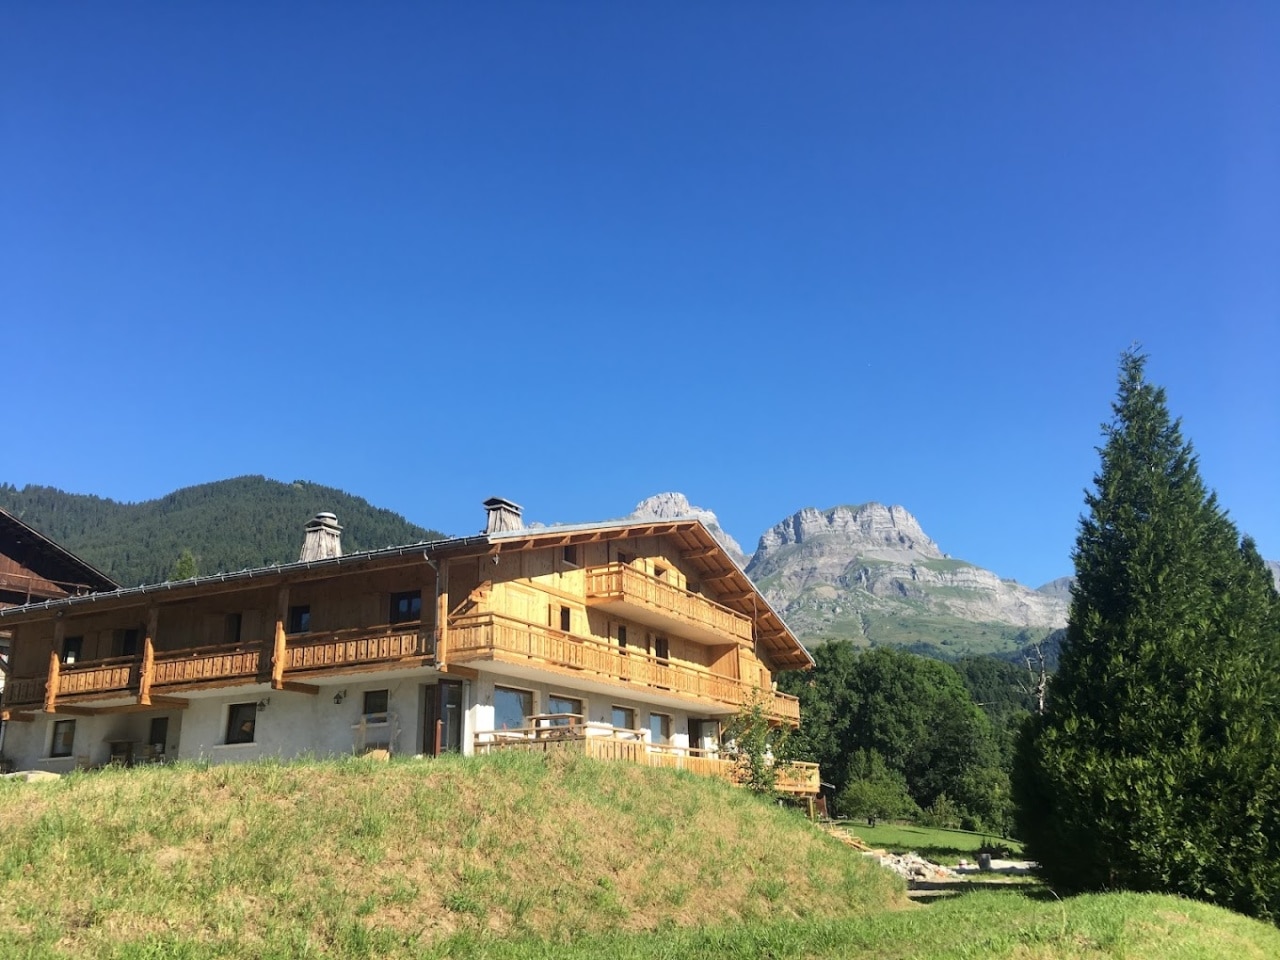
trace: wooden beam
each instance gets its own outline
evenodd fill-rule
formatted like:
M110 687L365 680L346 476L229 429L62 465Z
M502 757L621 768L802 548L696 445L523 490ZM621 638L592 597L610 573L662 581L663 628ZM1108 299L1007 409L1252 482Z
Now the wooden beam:
M0 720L11 722L33 722L36 718L35 714L8 710L4 710L0 712Z
M50 652L50 658L44 704L44 711L52 714L55 710L59 686L60 670L59 654L56 649ZM55 644L58 634L58 627L62 626L62 621L58 620L55 626Z
M741 575L736 571L728 573L701 577L702 582L712 582L734 578Z
M712 598L721 603L738 602L751 598L753 595L753 591L742 591L734 593L725 594Z
M97 708L82 707L66 705L56 705L56 709L47 712L63 715L78 716L95 716L103 711Z
M435 651L435 660L440 669L444 669L447 659L449 592L448 563L447 559L441 558L437 572L436 638Z
M191 701L187 698L169 696L151 695L151 707L162 707L178 709L187 709Z
M146 629L144 640L142 665L140 671L138 705L150 705L152 701L150 693L155 671L154 639L158 625L158 608L151 606L148 610Z
M92 715L114 715L153 712L159 709L186 709L189 705L189 699L153 696L150 704L131 703L93 708ZM61 706L57 709L59 714L70 712L66 707Z
M285 629L285 620L288 614L289 606L289 587L287 583L280 586L277 598L277 615L275 623L275 628L272 659L271 684L272 689L283 689L285 664L287 656L287 645Z
M0 672L3 672L6 677L10 676L11 672L11 667L8 659L4 657L0 657Z
M721 548L717 547L709 547L701 549L684 551L683 557L687 559L700 559L717 555L723 552Z
M478 680L480 675L478 670L457 664L447 664L439 666L440 672L445 673L452 677L456 677L473 680Z
M296 681L291 681L283 680L277 689L314 695L318 695L320 691L320 687L315 685Z

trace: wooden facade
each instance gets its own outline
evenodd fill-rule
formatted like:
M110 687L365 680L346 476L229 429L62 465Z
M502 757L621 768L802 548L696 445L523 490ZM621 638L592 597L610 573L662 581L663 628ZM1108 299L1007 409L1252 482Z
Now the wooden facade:
M431 753L441 749L441 729L460 711L450 742L464 752L495 749L485 732L508 700L537 714L558 703L575 704L594 716L586 752L606 750L612 718L629 717L651 732L618 749L693 763L708 729L758 699L774 722L795 727L799 721L798 701L774 690L777 671L807 667L808 655L699 521L502 530L492 534L81 597L58 598L0 612L0 627L13 633L11 676L1 704L10 729L6 752L23 765L67 759L65 739L81 728L55 727L63 717L92 722L88 751L106 752L93 738L119 742L147 718L167 720L172 743L151 745L166 756L247 756L246 744L226 725L238 717L262 734L247 743L284 754L350 749L343 731L367 727L366 713L339 724L352 689L395 698L399 707L376 712L377 723L400 728L385 735L399 750ZM277 717L275 742L264 736ZM705 764L725 776L723 762ZM805 794L817 778L805 775Z

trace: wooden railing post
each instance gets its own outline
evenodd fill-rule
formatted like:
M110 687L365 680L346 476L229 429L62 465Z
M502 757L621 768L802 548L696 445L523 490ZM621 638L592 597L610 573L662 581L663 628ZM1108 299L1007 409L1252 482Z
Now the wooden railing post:
M48 713L55 713L60 675L60 661L58 652L55 650L50 652L50 660L44 704L44 710Z
M287 645L285 629L285 620L288 614L289 604L289 589L287 584L280 587L278 594L277 613L275 625L271 675L271 685L273 689L283 689L284 676L287 654Z
M151 688L154 680L155 664L154 638L156 634L158 625L158 608L153 606L149 608L143 647L142 661L139 682L139 692L138 701L139 705L151 705Z
M447 662L448 620L449 598L448 561L442 558L439 563L437 575L436 632L436 648L435 657L437 668L443 669Z

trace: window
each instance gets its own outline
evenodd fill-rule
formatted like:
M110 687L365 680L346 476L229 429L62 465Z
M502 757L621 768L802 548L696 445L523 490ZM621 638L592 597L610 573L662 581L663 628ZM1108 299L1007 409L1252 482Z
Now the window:
M548 714L568 714L577 715L578 721L573 720L569 717L558 717L549 722L551 726L568 726L575 722L579 722L584 715L582 699L553 694L548 699Z
M662 580L666 580L667 568L655 565L653 574L655 578Z
M224 641L228 644L237 644L241 641L242 619L242 614L238 612L236 613L230 613L226 615L224 626Z
M82 658L83 636L69 636L64 638L61 660L63 664L70 665L75 663Z
M147 743L151 746L157 755L164 753L167 741L168 717L156 717L151 719Z
M632 563L634 559L634 554L625 553L620 551L616 555L617 562L624 565L628 565Z
M228 718L225 742L230 744L254 743L257 712L257 702L230 704L228 711Z
M385 721L389 706L389 691L385 689L365 691L363 695L363 713L366 718L375 716L379 717L380 722Z
M570 608L562 606L560 609L560 630L567 633L571 631L571 625L572 621Z
M75 720L60 720L54 722L50 753L50 757L68 757L72 755L73 749Z
M139 630L135 628L133 629L126 629L117 631L118 641L119 656L124 657L137 655L138 649Z
M422 603L421 598L421 591L409 591L405 592L392 593L390 597L390 614L389 623L394 624L421 620Z
M652 743L662 745L669 744L671 732L671 717L665 714L651 713L649 719L650 739Z
M563 560L565 564L576 566L578 565L578 547L575 545L566 545L563 549Z
M669 643L667 638L659 636L654 638L653 645L653 652L655 657L659 660L664 662L669 660Z
M287 632L291 634L306 633L310 631L310 605L297 605L289 607L288 625Z
M627 730L632 730L636 728L635 721L635 713L634 709L615 705L612 708L612 716L611 720L612 724L615 728Z
M527 718L533 714L533 697L532 692L503 687L495 687L494 696L494 729L519 729L527 726Z
M617 628L617 644L619 648L625 649L627 646L627 629L625 625L619 625Z

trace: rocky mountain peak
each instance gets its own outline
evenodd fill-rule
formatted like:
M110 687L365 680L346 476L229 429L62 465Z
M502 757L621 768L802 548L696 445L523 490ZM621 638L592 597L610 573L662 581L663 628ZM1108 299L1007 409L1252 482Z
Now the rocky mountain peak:
M875 502L854 506L839 506L823 511L807 507L773 527L761 537L755 560L763 561L771 551L826 538L838 540L859 556L890 560L897 560L915 557L926 559L941 559L945 556L934 541L927 536L914 516L902 506L888 506Z
M637 504L629 519L653 520L665 520L683 517L695 517L701 520L715 538L726 550L739 566L745 566L747 558L741 547L720 525L714 512L692 505L684 494L677 492L667 492L648 497Z

